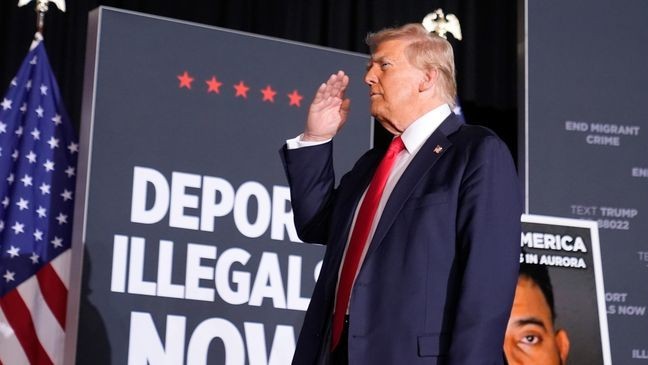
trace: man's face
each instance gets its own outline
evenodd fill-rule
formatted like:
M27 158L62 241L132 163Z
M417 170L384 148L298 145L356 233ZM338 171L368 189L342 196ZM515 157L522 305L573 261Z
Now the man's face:
M370 89L371 114L392 134L400 134L418 117L422 106L422 101L420 97L420 87L426 76L425 72L417 68L410 63L405 54L405 49L410 41L394 39L382 42L378 45L369 62L365 79Z
M505 336L504 349L509 364L514 365L520 364L529 365L556 365L565 363L569 349L569 342L566 332L562 330L556 332L553 326L550 308L540 288L531 279L521 276L518 281L512 310Z

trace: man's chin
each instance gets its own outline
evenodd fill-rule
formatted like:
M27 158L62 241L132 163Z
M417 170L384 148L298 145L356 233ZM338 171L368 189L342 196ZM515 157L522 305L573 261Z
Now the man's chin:
M381 124L383 124L384 118L382 118L382 114L375 111L376 110L372 110L374 109L370 110L370 114L371 114L373 118Z
M383 119L382 117L384 114L383 110L378 103L372 102L370 105L370 113L376 120L380 120Z

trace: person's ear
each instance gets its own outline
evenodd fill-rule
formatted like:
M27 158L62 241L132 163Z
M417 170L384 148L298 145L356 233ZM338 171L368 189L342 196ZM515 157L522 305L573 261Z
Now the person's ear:
M567 333L564 329L559 329L555 335L555 339L556 345L558 349L562 364L566 364L566 362L570 348L570 342Z
M438 71L436 68L432 68L434 69L427 70L423 72L423 78L420 83L419 86L419 92L423 92L428 90L432 88L435 84L437 82L438 76Z

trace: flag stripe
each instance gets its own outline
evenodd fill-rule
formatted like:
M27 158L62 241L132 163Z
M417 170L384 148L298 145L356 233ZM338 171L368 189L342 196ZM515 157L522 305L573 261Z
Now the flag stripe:
M39 341L53 363L59 365L62 361L62 356L63 348L59 345L64 342L64 338L65 334L54 315L46 303L40 288L37 278L33 276L18 287L18 292L23 299L30 313L34 323L37 324L35 328Z
M67 250L50 262L50 264L67 290L69 288L69 278L71 258L71 250Z
M10 365L21 364L28 364L29 361L22 349L22 348L13 330L10 326L3 311L0 308L0 357L1 363Z
M36 275L42 296L62 329L65 329L66 309L67 299L67 289L63 284L59 277L50 264L46 264Z
M0 301L0 306L4 312L8 321L15 332L17 337L31 364L53 364L42 345L38 339L33 321L29 310L17 290L12 290L6 294Z

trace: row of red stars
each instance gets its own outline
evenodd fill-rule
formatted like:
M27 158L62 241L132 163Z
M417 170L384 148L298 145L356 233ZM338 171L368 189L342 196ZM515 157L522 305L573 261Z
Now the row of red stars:
M221 87L223 83L217 80L216 76L212 76L212 78L204 81L207 85L207 93L215 93L220 94ZM194 79L186 70L184 73L177 76L179 83L179 88L191 89ZM241 97L247 100L250 87L245 84L244 81L239 81L239 83L232 86L235 90L235 97ZM262 101L274 103L277 92L268 84L265 88L260 90L262 94ZM303 97L297 90L293 90L290 94L286 94L289 99L289 106L300 107Z

